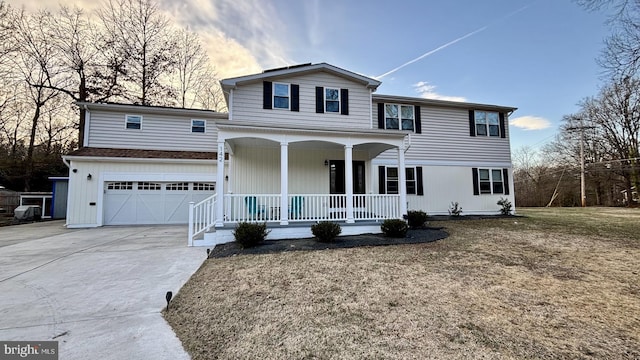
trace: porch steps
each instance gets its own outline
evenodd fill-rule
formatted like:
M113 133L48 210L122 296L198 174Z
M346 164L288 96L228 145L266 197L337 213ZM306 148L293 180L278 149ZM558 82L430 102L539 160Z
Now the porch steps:
M300 238L312 238L311 227L316 222L295 222L288 225L272 224L266 224L269 231L267 240L293 239ZM234 241L233 231L235 230L235 225L225 225L224 227L215 229L204 233L204 239L193 239L193 246L213 246ZM341 236L356 235L372 233L376 234L381 232L380 226L381 222L375 221L358 221L355 223L338 222L342 229Z

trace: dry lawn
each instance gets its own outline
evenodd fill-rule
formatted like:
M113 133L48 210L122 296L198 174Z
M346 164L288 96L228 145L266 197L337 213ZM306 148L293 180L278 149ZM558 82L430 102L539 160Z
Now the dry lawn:
M526 218L440 222L452 234L449 238L429 244L243 256L208 260L180 291L165 317L194 359L548 359L640 359L640 209L598 209L528 209L520 211Z

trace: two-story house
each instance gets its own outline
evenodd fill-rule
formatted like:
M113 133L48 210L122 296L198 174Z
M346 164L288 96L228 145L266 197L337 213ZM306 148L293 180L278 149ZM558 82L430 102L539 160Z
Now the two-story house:
M401 217L409 210L423 210L430 214L447 214L452 201L458 202L467 214L498 214L497 199L505 196L513 202L512 170L507 121L514 108L510 107L374 94L381 82L325 63L287 67L220 81L229 110L228 114L196 110L114 104L79 103L86 111L84 147L64 157L70 168L67 225L72 228L120 224L189 224L189 244L214 244L232 240L231 229L240 221L264 221L273 226L270 238L310 236L309 224L323 220L340 221L345 234L379 232L379 221Z

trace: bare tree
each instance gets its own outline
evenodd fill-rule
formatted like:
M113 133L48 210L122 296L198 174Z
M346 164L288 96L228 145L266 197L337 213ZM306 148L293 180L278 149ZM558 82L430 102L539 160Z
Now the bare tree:
M117 54L116 58L123 59L123 76L126 92L123 96L130 102L146 105L157 104L166 105L173 97L172 90L167 81L175 67L176 55L176 39L171 30L169 20L161 14L156 3L151 0L109 0L105 7L97 12L104 28L106 42Z
M605 40L605 47L599 60L600 65L614 78L621 79L635 76L640 70L640 0L576 0L577 3L590 10L610 10L609 22L614 33Z

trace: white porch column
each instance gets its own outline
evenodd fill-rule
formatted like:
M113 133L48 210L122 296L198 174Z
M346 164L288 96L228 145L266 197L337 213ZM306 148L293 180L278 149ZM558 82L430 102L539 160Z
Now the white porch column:
M406 181L405 158L405 150L403 145L398 148L398 178L399 182L398 186L400 198L400 216L403 216L407 214L407 202Z
M346 201L346 216L347 218L346 223L355 223L354 217L353 184L353 164L352 155L353 145L345 145L345 179Z
M283 142L279 145L281 145L281 165L280 163L281 171L281 192L280 215L280 225L288 225L288 185L288 143Z
M216 212L215 227L224 227L224 193L225 187L224 185L225 181L224 176L225 154L225 140L219 140L217 144L217 166L216 189Z

